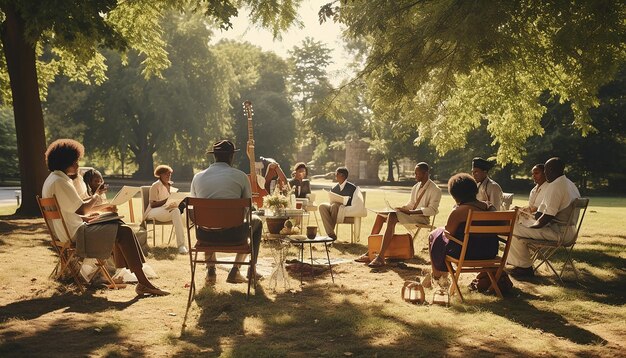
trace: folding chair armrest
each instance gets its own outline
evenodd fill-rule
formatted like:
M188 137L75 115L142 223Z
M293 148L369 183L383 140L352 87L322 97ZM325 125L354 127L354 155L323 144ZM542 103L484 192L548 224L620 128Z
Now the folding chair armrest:
M462 246L463 244L463 242L457 239L448 232L446 231L444 231L444 235L450 240L455 242L456 243Z

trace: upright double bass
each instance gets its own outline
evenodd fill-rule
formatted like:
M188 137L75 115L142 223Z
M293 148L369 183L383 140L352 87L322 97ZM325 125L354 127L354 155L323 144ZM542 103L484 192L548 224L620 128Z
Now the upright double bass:
M251 185L252 199L257 208L261 208L263 205L263 197L268 194L265 188L265 180L263 176L256 174L255 161L255 151L254 153L255 143L253 133L253 127L252 122L253 112L252 101L247 100L243 103L244 113L247 119L248 136L247 147L246 151L249 159L250 169L249 180Z

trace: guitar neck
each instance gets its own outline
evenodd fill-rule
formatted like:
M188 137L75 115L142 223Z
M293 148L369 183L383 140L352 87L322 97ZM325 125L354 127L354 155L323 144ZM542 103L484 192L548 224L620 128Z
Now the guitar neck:
M248 149L247 153L248 153L250 168L250 174L252 175L256 175L255 164L254 140L253 133L252 118L248 116L247 122L248 120L248 144L247 142Z

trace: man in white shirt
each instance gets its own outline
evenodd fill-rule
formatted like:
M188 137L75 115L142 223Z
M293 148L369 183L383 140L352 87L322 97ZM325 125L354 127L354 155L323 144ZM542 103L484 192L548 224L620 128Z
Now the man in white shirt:
M410 199L404 206L396 208L396 212L392 212L388 214L378 213L371 233L372 235L380 233L384 222L387 221L387 227L381 243L381 247L378 255L370 262L367 252L355 260L357 262L369 262L368 266L373 267L379 267L385 265L384 255L393 237L396 224L399 223L404 225L421 224L428 224L431 216L437 215L442 195L442 190L429 178L429 165L424 162L419 162L415 168L415 178L417 182L412 189Z
M501 210L503 194L502 190L498 183L491 179L488 175L489 170L493 167L493 163L482 158L477 157L472 160L472 175L476 181L479 189L477 196L478 200L486 202L493 205L497 210Z
M234 144L226 139L215 143L207 153L213 153L216 161L206 169L196 174L192 180L191 184L190 197L214 199L235 199L252 197L250 182L247 175L241 171L232 167L233 158L236 151ZM225 246L239 245L247 240L247 233L237 228L229 229L224 232L211 232L196 228L197 240ZM262 222L258 216L252 214L252 240L255 257L251 258L255 263L258 256L262 232ZM242 283L247 281L239 272L240 265L234 264L227 278L228 283ZM216 282L216 273L215 266L211 264L208 268L206 281L211 284ZM236 261L245 261L246 254L237 254ZM210 257L214 260L216 253L212 253ZM252 271L248 269L248 279Z
M532 267L531 254L527 245L520 238L526 238L544 240L557 241L564 229L571 211L570 205L574 199L579 198L580 194L574 183L569 180L564 174L564 164L558 156L548 160L545 164L545 177L549 184L545 190L544 197L535 214L536 221L530 227L520 224L515 226L513 239L507 260L507 264L515 266L510 272L515 277L534 276L534 271ZM566 237L565 240L571 239Z

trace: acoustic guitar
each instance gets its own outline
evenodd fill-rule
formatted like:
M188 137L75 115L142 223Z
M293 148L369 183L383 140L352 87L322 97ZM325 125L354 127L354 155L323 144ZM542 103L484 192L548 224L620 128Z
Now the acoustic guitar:
M265 181L264 177L256 173L255 160L255 151L254 153L255 144L253 132L253 125L252 121L253 113L252 101L247 100L243 103L244 113L247 119L248 136L247 147L246 151L249 159L250 169L249 179L251 186L252 196L252 200L258 209L259 208L263 207L263 197L269 194L265 188Z

